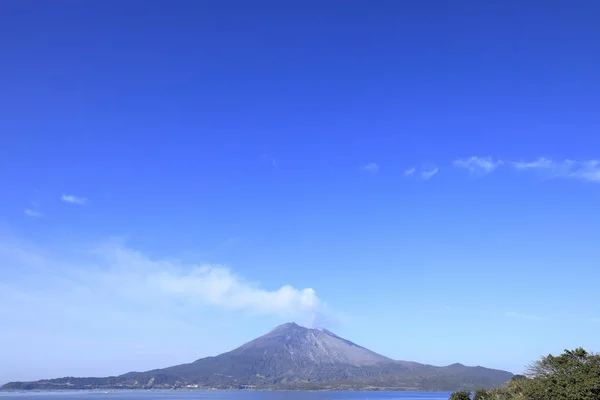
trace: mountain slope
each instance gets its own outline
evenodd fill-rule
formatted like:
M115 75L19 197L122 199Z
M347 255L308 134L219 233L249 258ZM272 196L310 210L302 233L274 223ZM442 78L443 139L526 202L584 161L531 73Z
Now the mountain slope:
M225 384L232 379L241 384L250 385L278 384L296 381L321 382L347 378L360 374L361 367L393 362L394 361L339 337L327 330L307 329L292 322L277 327L272 331L229 352L213 357L204 358L191 363L143 373L129 373L125 377L141 377L166 382L173 378L194 384Z
M374 365L380 363L391 362L392 360L339 337L327 330L308 329L291 322L277 327L267 334L245 344L226 354L230 356L279 357L285 358L291 366L302 367L308 364L335 364L339 363L357 366Z
M512 373L479 367L467 367L456 363L445 368L404 361L395 361L357 345L326 330L306 329L291 322L277 327L270 332L231 351L214 357L203 358L191 363L143 372L131 372L117 377L101 378L63 378L33 382L14 382L3 386L3 390L20 389L137 388L192 387L241 388L246 387L292 389L370 389L374 388L404 390L451 390L498 386L511 379Z

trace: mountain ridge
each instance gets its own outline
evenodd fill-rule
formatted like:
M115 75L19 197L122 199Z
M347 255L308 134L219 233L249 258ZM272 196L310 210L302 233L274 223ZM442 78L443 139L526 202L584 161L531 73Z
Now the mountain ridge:
M28 382L13 382L3 385L1 390L56 389L137 389L148 388L233 389L265 389L296 390L301 389L358 390L470 390L481 387L488 388L502 385L513 376L510 372L480 367L471 367L457 363L441 367L409 361L394 360L356 344L325 329L309 329L290 322L278 326L267 333L227 352L211 357L201 358L189 363L141 372L132 371L119 376L100 378L76 378L70 377Z

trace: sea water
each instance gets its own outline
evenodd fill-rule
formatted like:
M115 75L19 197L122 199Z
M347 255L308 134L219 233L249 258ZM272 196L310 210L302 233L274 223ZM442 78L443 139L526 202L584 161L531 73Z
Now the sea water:
M98 391L34 391L30 392L0 392L0 400L39 400L43 397L53 400L172 400L397 400L449 400L450 392L351 392L347 391L337 392L324 392L318 391L314 392L292 391L294 392L260 391L116 391L112 392Z

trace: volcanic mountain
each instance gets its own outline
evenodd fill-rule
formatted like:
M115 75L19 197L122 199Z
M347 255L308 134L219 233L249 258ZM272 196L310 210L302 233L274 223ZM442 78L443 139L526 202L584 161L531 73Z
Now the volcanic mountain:
M413 390L449 390L487 388L501 385L513 376L509 372L478 367L468 367L461 364L440 367L404 361L396 361L357 345L326 330L304 328L294 323L288 323L277 327L268 333L229 352L213 357L203 358L191 363L143 372L131 372L117 377L97 378L62 378L32 382L15 382L4 385L2 390L47 389L134 388L171 388L175 387L204 388L352 389Z

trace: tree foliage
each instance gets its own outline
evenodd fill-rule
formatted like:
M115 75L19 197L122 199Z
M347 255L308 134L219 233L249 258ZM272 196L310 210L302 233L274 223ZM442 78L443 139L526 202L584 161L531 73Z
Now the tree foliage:
M471 400L470 396L470 392L466 391L459 391L451 394L450 400Z
M600 355L589 353L582 348L578 348L574 350L565 350L563 354L557 356L549 355L540 359L528 367L525 376L517 375L503 387L488 391L480 390L476 392L474 400L600 400Z
M473 400L488 400L492 399L491 395L492 394L484 389L478 389L475 393Z
M600 399L600 355L590 354L581 347L574 350L567 350L559 356L549 355L540 359L529 367L526 374L530 379L530 383L525 389L526 397L535 400L559 399L566 400L590 400Z

